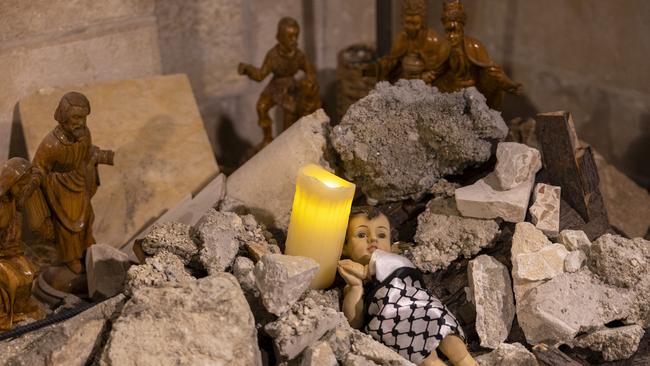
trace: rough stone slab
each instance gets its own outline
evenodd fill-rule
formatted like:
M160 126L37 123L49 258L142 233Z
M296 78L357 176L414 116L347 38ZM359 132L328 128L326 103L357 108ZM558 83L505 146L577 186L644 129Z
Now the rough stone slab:
M274 346L277 354L283 359L289 360L293 359L309 346L313 344L327 332L335 327L340 323L342 314L337 312L333 309L319 305L309 298L293 305L290 311L285 314L277 321L267 324L264 329L273 340Z
M488 255L481 255L469 262L468 269L468 281L471 301L475 304L476 314L475 327L480 338L482 347L496 349L507 339L515 314L515 306L511 280L507 267Z
M336 356L337 360L342 364L353 361L358 362L352 365L373 365L373 364L385 366L413 366L415 365L391 349L364 333L350 327L346 320L345 323L334 329L324 336L322 339L328 343Z
M119 293L123 290L130 262L127 255L114 247L101 244L96 244L89 247L86 252L86 272L89 296L95 299L103 299L111 297Z
M0 342L0 358L3 365L30 366L38 366L61 365L82 366L91 362L90 358L108 320L113 318L120 312L125 300L125 295L118 295L74 317L62 322L24 335L13 340Z
M551 244L535 252L529 253L522 253L513 257L513 264L515 261L517 265L513 265L513 275L520 279L535 281L550 279L564 272L565 260L569 253L562 244Z
M418 225L414 239L418 245L410 249L406 254L421 271L432 272L447 267L451 262L460 257L470 258L482 249L491 245L500 233L499 226L494 220L485 220L453 216L442 215L433 213L431 207L428 206L427 210L418 216Z
M162 251L166 251L178 256L182 260L184 264L188 264L197 254L199 249L192 238L195 236L193 227L183 224L174 222L154 225L151 232L142 240L141 245L144 252L148 255L154 255Z
M587 257L586 257L585 253L580 250L576 250L569 253L565 258L564 267L565 271L570 273L577 272L582 266L586 261Z
M221 204L223 210L233 210L239 206L245 207L267 227L276 227L286 230L289 222L298 171L305 165L312 163L329 169L329 164L325 159L329 126L329 118L321 109L312 114L303 117L284 132L236 171L228 177L225 203Z
M513 287L517 308L528 292L543 282L541 281L531 281L517 277L517 257L521 254L533 253L538 251L551 244L547 237L531 223L525 222L521 222L516 225L512 241L511 252Z
M549 237L554 238L558 237L560 224L560 202L561 187L553 186L542 183L538 183L533 190L533 203L529 210L532 222L536 227L544 232Z
M650 241L639 238L629 239L615 235L607 234L602 236L593 243L588 262L589 268L605 282L617 286L632 289L636 295L634 303L634 314L631 320L636 321L645 328L650 327Z
M498 144L496 154L497 163L494 172L497 179L497 184L495 188L503 191L512 189L522 184L535 179L535 175L542 167L541 155L538 150L519 143L509 142L502 142Z
M624 360L630 358L638 350L639 344L645 333L642 327L638 325L630 325L611 329L603 329L578 338L574 343L575 346L591 349L595 351L601 352L604 360L609 361Z
M201 364L234 365L262 365L261 355L257 345L257 335L254 318L238 283L232 275L224 273L219 273L176 287L143 288L134 292L133 297L127 302L119 319L114 323L100 363L102 365L151 365L178 364L197 365Z
M525 220L526 213L534 181L525 182L510 190L504 191L500 191L495 188L496 177L493 173L484 178L479 180L471 185L456 189L455 194L456 203L459 210L463 216L479 218L497 218L499 217L508 222L521 222Z
M477 357L476 358L477 363L482 366L538 366L539 364L535 356L519 343L514 343L510 344L506 343L502 343L491 352Z
M612 321L626 319L632 314L634 295L632 291L618 288L605 284L588 270L584 269L578 272L561 274L547 282L532 289L517 306L517 318L529 344L545 343L552 344L571 341L578 333L587 329L596 329Z
M347 179L354 181L371 200L380 202L397 201L409 198L418 198L424 194L443 176L460 173L467 167L487 161L490 157L494 141L502 140L507 134L507 127L498 112L489 109L485 103L485 98L473 87L454 93L442 93L418 80L401 80L396 83L380 82L371 93L351 106L331 134L332 143L341 158Z
M32 36L3 43L0 47L0 69L7 71L0 75L0 84L4 86L0 91L0 164L3 164L9 152L14 107L23 98L43 88L101 81L127 79L155 75L161 73L161 67L156 20L153 16L133 13L134 17L127 19L113 19L101 22L95 26L82 27L72 31L56 32ZM84 16L79 11L68 12L68 16L60 14L56 4L50 2L27 5L20 2L17 6L8 5L3 7L2 23L13 29L14 22L29 24L35 22L34 12L22 13L18 16L7 15L5 11L19 11L24 6L39 6L38 15L49 12L58 13L57 19L72 17L83 23ZM70 23L52 22L50 17L42 18L47 27L65 27ZM15 135L11 142L13 148L23 144ZM41 124L52 120L53 110ZM105 4L110 7L116 1L110 1ZM65 3L79 8L77 3L72 3ZM100 16L108 16L114 9ZM17 27L14 31L20 31L21 27ZM4 35L13 33L0 32Z
M152 257L146 258L145 263L141 265L134 265L128 270L125 291L127 294L131 294L136 290L145 287L158 287L166 285L171 285L173 286L193 281L194 279L185 268L183 262L179 257L164 250Z
M216 177L219 171L187 77L182 74L149 78L45 89L21 101L19 107L29 156L32 157L44 136L57 125L52 116L61 96L72 89L82 93L90 100L92 112L88 117L88 125L93 137L93 143L102 148L116 151L114 167L100 166L101 187L93 199L95 216L94 233L97 241L118 247L122 246L167 210L173 208L186 196L201 189Z
M257 286L262 296L263 302L267 310L272 313L279 316L288 310L296 302L309 286L310 281L314 278L319 267L318 263L310 258L277 254L264 255L256 265L254 271Z
M310 346L305 350L303 354L302 359L300 366L338 366L338 363L334 354L330 346L325 342L321 341Z
M608 164L602 156L596 153L594 159L597 167L600 180L599 188L607 211L610 224L631 238L640 237L644 237L650 228L650 195L646 189L642 188L612 165Z
M565 245L568 250L581 250L585 253L590 253L591 242L587 236L583 231L577 230L562 230L559 235L559 242Z

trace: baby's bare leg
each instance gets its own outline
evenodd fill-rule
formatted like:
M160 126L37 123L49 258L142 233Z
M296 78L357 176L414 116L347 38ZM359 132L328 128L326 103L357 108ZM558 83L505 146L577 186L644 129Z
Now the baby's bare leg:
M434 350L428 357L421 362L418 366L447 366L446 363L439 359L439 358L436 351Z
M454 366L478 366L478 364L469 353L464 342L457 336L453 335L449 335L444 338L439 345L438 349L446 355Z

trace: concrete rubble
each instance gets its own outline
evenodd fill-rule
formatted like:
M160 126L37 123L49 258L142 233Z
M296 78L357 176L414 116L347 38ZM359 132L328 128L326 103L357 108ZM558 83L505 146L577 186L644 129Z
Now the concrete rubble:
M0 342L0 359L2 364L20 366L39 366L60 365L81 366L92 363L94 350L101 346L104 329L109 322L119 315L126 299L124 295L118 295L67 320L22 336L13 340Z
M308 116L304 116L276 138L272 142L227 178L226 197L220 208L225 211L235 210L239 207L244 207L257 218L260 222L268 227L276 227L284 230L288 228L292 204L295 191L296 176L301 167L310 163L317 164L329 169L329 164L327 160L328 150L329 118L322 109Z
M626 319L631 316L634 297L632 291L605 284L585 268L575 273L563 273L531 290L517 305L517 318L529 344L545 343L550 344L571 342L576 335L586 330L597 329L613 321Z
M564 266L564 271L570 273L577 272L583 265L586 262L587 258L584 252L580 250L576 250L568 253L565 259Z
M101 359L101 365L137 365L192 364L262 365L261 355L257 343L257 335L254 318L238 283L232 275L225 273L218 273L201 279L176 286L148 287L136 290L131 298L125 305L121 315L114 323Z
M537 251L528 253L521 253L513 258L513 263L516 262L516 267L513 265L513 275L520 279L531 281L537 281L550 279L564 272L565 264L565 260L569 253L562 244L551 244Z
M470 261L468 267L469 297L475 306L476 312L475 326L483 347L495 349L507 339L515 314L515 307L511 281L507 267L488 255L481 255Z
M446 267L453 261L460 257L470 258L475 255L483 248L488 247L493 243L500 233L499 225L493 220L487 220L467 218L461 216L438 214L434 213L429 205L426 210L418 216L418 225L414 239L417 244L405 253L421 271L433 272ZM439 201L433 201L435 206Z
M276 355L284 359L289 360L293 359L309 346L313 344L321 338L325 333L334 328L339 324L346 321L342 314L331 308L317 304L311 298L295 303L288 312L287 312L276 321L268 324L264 328L265 332L273 339Z
M587 335L579 337L575 340L574 345L580 347L589 348L595 351L601 352L602 356L605 361L609 361L624 360L629 358L637 351L640 341L645 333L642 327L638 325L630 325L626 326L613 328L608 328L596 331Z
M538 366L539 364L535 356L520 343L500 343L492 352L476 357L476 360L480 366Z
M511 254L513 287L517 308L524 298L527 292L545 281L532 281L519 276L518 263L519 256L522 255L529 257L531 253L535 253L552 244L544 234L530 223L523 222L516 225L514 234L512 240Z
M121 293L123 290L127 272L131 264L127 255L119 250L111 246L100 244L94 244L87 249L86 254L86 274L88 286L88 291L91 298L98 299L105 299Z
M194 233L194 229L187 225L175 222L169 222L167 223L154 225L152 231L142 240L141 245L143 250L147 255L152 256L164 250L179 257L186 265L190 263L198 253L199 249L193 240Z
M586 254L590 252L591 242L587 236L583 231L577 230L562 230L559 235L559 242L565 245L567 249L572 251L577 250L581 250Z
M329 344L339 362L344 365L370 365L393 366L414 366L414 364L402 357L402 356L383 344L376 341L370 336L358 330L352 328L345 322L327 333L322 339Z
M337 366L339 365L333 352L330 346L326 342L322 341L314 344L310 346L305 350L303 354L302 359L300 366Z
M131 294L136 290L145 287L160 287L166 285L173 285L184 284L195 280L186 269L181 259L175 255L164 250L159 252L155 255L146 259L144 264L131 266L127 273L125 288L125 294Z
M507 128L499 113L488 108L482 95L473 87L454 93L442 93L418 80L401 80L394 84L379 82L370 94L350 107L340 123L332 131L331 140L343 163L346 178L355 182L372 202L395 201L423 196L442 176L460 173L467 167L483 163L490 158L493 142L501 140L507 135Z
M541 155L538 150L519 143L509 142L503 142L498 144L496 153L497 163L494 172L497 179L497 184L495 188L502 191L510 190L524 183L534 180L536 173L541 169L542 165Z
M479 218L495 218L499 217L508 222L520 222L524 221L536 173L541 167L539 152L535 149L516 143L500 143L502 153L497 156L497 164L494 172L470 185L456 189L455 196L458 209L463 216ZM520 171L513 171L516 167ZM504 185L510 189L503 189Z
M247 244L254 244L263 247L269 246L264 233L264 228L259 226L252 215L246 215L241 217L235 213L229 212L220 212L213 209L210 209L197 224L195 238L200 248L199 255L199 260L205 269L210 273L222 272L231 266L240 249L241 249Z
M276 254L264 255L256 265L254 270L254 274L257 287L261 294L264 305L268 311L278 316L289 310L292 306L308 288L311 280L314 278L319 267L318 263L309 258Z
M560 203L561 187L554 186L542 183L538 183L533 190L533 203L529 209L531 217L531 222L546 235L551 238L555 238L559 235L560 221Z

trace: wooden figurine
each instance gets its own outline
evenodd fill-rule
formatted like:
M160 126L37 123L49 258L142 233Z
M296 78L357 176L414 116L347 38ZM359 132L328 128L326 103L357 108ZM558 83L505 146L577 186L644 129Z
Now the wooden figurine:
M488 106L494 109L500 109L505 92L516 94L521 94L521 84L516 83L509 78L502 69L491 60L485 47L481 42L464 34L464 28L466 17L462 3L458 0L454 0L444 3L443 7L442 22L447 35L447 40L450 47L446 48L445 63L435 76L433 84L442 92L454 92L464 88L474 86L486 97Z
M69 92L62 97L53 117L59 123L43 140L37 150L32 163L39 176L40 184L45 197L46 205L30 205L30 226L53 229L41 231L52 233L57 245L58 259L74 274L81 274L85 270L82 258L86 249L95 242L92 230L94 215L91 200L100 185L97 164L113 165L114 151L102 150L92 144L91 134L86 124L86 120L91 111L89 100L82 94L77 92Z
M279 21L276 36L278 43L266 55L261 68L248 64L240 63L238 67L239 74L246 75L251 79L260 82L264 80L269 74L273 74L271 81L262 92L257 103L258 122L264 133L264 137L261 147L265 146L273 140L273 124L269 114L270 109L277 105L283 110L283 132L301 117L312 113L321 107L321 103L315 69L306 56L298 47L298 40L300 29L296 20L286 16ZM294 77L299 71L303 71L306 75L298 81Z
M462 329L453 314L433 295L423 286L421 274L407 258L391 252L391 228L388 218L375 208L369 207L353 208L350 217L343 254L350 259L341 260L338 265L338 271L347 284L344 289L343 311L352 327L361 328L365 323L365 329L372 337L390 347L407 359L419 365L446 365L438 358L437 349L446 355L453 365L472 366L478 365L467 350Z
M427 11L426 2L422 0L404 0L402 10L403 29L394 40L390 53L379 60L376 71L379 79L394 82L401 78L410 79L421 79L429 84L434 80L445 60L445 56L449 53L449 46L443 37L439 37L435 30L426 27Z
M24 254L22 239L22 210L26 201L38 187L38 177L27 160L20 158L10 158L0 172L0 313L0 330L7 330L12 328L13 324L25 319L42 319L44 315L40 308L31 297L32 284L37 270Z

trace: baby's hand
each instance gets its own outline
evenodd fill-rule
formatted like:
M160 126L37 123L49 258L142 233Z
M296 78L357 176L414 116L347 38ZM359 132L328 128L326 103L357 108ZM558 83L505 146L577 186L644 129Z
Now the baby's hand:
M341 275L348 285L353 286L363 286L363 281L367 276L367 272L366 267L361 264L348 259L338 261L338 270Z

